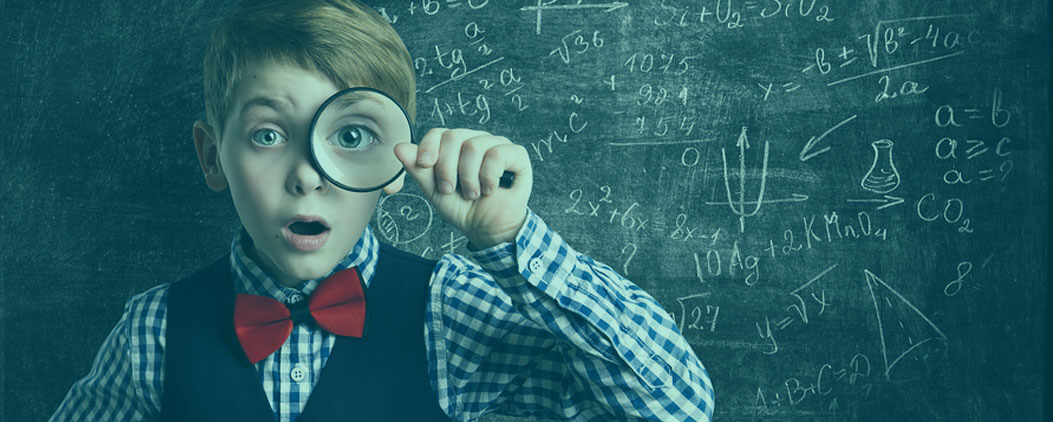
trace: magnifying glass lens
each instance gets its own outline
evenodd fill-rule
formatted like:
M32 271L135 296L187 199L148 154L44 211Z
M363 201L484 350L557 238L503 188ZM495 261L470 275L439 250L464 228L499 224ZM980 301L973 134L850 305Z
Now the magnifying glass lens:
M394 154L394 146L403 142L412 142L412 133L409 120L401 107L392 99L386 95L370 89L351 89L343 92L327 101L317 113L312 126L311 141L311 152L318 168L326 178L342 188L357 191L373 190L384 186L399 174L403 167Z

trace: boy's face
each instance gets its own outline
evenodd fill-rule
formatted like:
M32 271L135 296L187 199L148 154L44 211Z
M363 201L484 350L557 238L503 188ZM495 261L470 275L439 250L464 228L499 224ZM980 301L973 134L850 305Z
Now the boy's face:
M207 182L212 189L218 191L229 186L240 220L256 245L248 253L281 283L291 286L305 280L324 276L346 255L359 239L379 198L379 191L360 193L344 191L328 183L312 166L308 150L308 133L311 120L318 107L339 89L327 79L315 73L293 66L273 63L251 67L235 88L231 109L219 143L213 141L211 129L203 121L195 124L195 142ZM401 178L384 189L389 192L397 191L403 182Z

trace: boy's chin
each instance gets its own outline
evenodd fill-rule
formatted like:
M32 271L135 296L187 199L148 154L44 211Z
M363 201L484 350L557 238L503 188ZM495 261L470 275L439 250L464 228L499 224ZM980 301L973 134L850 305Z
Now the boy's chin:
M286 286L294 286L306 280L317 279L326 276L338 263L340 259L330 259L320 256L313 256L309 257L290 257L284 260L279 270L282 274L270 274Z

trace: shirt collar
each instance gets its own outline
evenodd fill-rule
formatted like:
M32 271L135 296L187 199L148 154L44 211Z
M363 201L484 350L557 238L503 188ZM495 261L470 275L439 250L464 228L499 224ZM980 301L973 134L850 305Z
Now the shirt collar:
M237 232L232 240L230 258L232 275L234 280L235 292L271 297L283 303L292 303L310 295L325 278L336 272L357 266L360 276L367 287L369 286L375 271L379 245L377 240L370 227L366 226L360 239L346 256L324 277L304 281L295 287L285 287L264 271L262 267L249 256L246 251L252 239L243 228Z

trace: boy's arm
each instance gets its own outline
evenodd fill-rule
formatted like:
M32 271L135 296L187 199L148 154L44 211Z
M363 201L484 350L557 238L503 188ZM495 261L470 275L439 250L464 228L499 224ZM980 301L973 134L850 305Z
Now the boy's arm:
M606 420L618 419L709 420L713 410L713 392L707 373L670 318L652 297L608 268L576 253L526 207L534 183L527 149L499 136L476 130L435 128L425 134L418 145L402 142L394 151L442 219L459 229L473 245L486 250L478 259L481 266L448 254L435 269L426 326L432 379L442 407L456 419L472 419L494 408L504 413L527 414L545 419ZM504 189L497 183L504 171L515 174L514 184ZM402 186L400 181L384 189L390 194Z
M168 285L162 285L135 296L128 301L121 319L106 338L96 356L90 372L74 384L49 421L86 421L90 420L125 421L153 420L156 416L159 406L159 380L161 368L161 353L165 316L163 302ZM144 388L155 394L144 394Z
M489 412L582 420L620 420L628 418L686 421L708 421L713 411L713 390L706 371L669 316L652 297L608 267L574 251L532 211L514 241L472 253L479 266L450 254L441 261L433 278L432 300L427 331L433 378L441 403L456 420L468 420Z

